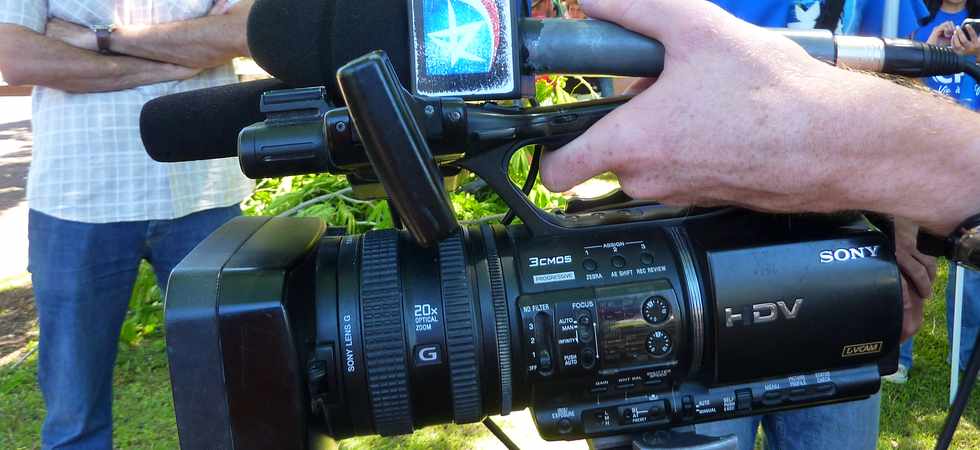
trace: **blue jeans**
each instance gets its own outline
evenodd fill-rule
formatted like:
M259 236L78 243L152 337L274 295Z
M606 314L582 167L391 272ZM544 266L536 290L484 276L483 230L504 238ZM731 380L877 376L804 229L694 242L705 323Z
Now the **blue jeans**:
M766 448L772 450L872 450L876 448L879 424L880 394L876 394L868 399L838 404L795 410L696 425L697 433L713 436L735 435L738 439L739 450L753 450L758 428L762 424L766 437Z
M112 449L112 377L121 325L125 317L140 262L144 258L153 265L159 284L165 286L172 268L202 240L227 221L241 213L236 205L203 211L173 220L92 224L61 220L33 210L29 210L29 262L40 325L38 379L47 411L41 434L42 448Z
M913 353L914 337L911 337L901 345L900 350L899 364L904 366L908 369L911 370L913 362Z
M980 273L965 269L963 296L962 317L962 328L960 352L960 369L964 371L971 355L976 338L980 329ZM954 309L956 274L955 266L950 265L948 281L946 292L948 340L952 351L952 343L953 333L952 329Z

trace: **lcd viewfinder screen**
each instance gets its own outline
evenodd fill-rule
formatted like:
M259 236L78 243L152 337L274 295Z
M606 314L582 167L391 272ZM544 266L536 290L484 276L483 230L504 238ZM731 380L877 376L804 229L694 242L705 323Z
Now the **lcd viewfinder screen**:
M451 96L469 99L512 98L519 97L518 71L515 56L516 32L513 0L409 0L411 13L413 92L427 96Z

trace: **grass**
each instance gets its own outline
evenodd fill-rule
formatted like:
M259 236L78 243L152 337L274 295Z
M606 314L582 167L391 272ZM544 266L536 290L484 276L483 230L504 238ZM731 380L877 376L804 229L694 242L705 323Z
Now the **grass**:
M946 412L948 373L944 297L946 269L942 267L933 299L927 305L925 323L916 340L915 361L910 383L905 385L884 384L879 443L881 449L931 449ZM121 345L114 383L115 441L119 449L172 449L178 446L163 339L157 330L148 334L136 345ZM36 386L36 357L31 357L18 367L0 368L0 449L30 449L38 447L37 439L43 415L43 402ZM480 425L463 426L434 426L423 429L410 436L394 438L366 437L342 441L339 446L344 449L364 449L501 448ZM954 440L953 449L980 449L980 394L975 393ZM537 448L543 445L531 426L529 416L524 412L502 419L503 426L523 448ZM585 448L583 443L560 443L548 448Z
M945 308L945 283L948 268L944 263L940 268L939 279L934 288L934 295L926 306L924 323L916 338L914 346L914 359L910 382L905 385L884 384L883 391L879 449L931 449L935 444L936 435L942 426L948 405L949 371ZM952 447L958 449L980 449L980 431L977 427L980 422L980 394L975 390L955 436Z

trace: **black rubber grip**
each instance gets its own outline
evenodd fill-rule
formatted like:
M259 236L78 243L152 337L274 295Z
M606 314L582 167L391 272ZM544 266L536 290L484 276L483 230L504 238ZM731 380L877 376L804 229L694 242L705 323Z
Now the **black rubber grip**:
M479 363L481 350L479 330L477 326L476 314L461 233L457 233L439 243L439 258L441 277L442 297L445 310L446 335L454 418L454 422L458 424L478 422L483 418Z
M376 431L383 436L413 433L413 423L409 394L403 314L403 305L398 266L398 233L394 230L366 232L363 239L360 295L363 323L364 356L369 391Z
M493 237L493 229L484 223L481 228L486 248L486 256L495 322L496 342L500 375L501 398L500 407L500 415L508 415L513 409L512 364L510 349L511 340L510 335L509 315L501 263Z

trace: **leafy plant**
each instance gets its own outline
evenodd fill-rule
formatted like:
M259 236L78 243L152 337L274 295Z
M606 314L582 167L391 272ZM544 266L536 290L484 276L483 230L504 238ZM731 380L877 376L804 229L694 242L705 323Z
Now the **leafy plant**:
M147 337L161 334L163 322L163 299L153 271L150 265L145 262L141 263L130 301L127 316L123 323L120 334L120 342L132 346L137 346Z

